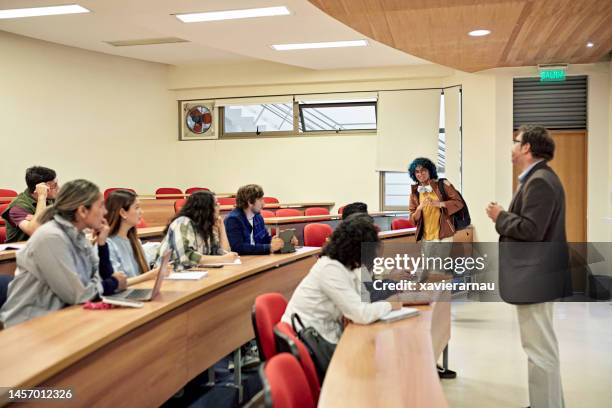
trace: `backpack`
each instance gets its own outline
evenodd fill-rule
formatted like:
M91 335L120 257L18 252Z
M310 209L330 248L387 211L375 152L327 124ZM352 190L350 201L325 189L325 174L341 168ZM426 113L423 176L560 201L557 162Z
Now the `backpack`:
M471 225L471 219L467 205L461 194L457 190L457 194L458 194L463 204L463 208L457 212L451 215L452 220L456 231L462 230L466 228ZM442 196L442 201L447 201L448 197L445 190L444 185L445 178L440 178L438 181L438 186Z

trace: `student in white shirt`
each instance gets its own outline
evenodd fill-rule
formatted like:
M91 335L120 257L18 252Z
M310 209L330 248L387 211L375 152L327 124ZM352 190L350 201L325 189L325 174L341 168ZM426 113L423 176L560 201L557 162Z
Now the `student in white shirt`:
M105 216L111 229L107 241L109 248L110 260L114 270L124 272L127 277L127 284L132 285L150 279L156 279L158 268L150 270L142 245L137 235L136 226L142 218L142 212L138 198L134 192L127 190L115 190L105 201L107 212Z
M295 290L281 319L291 325L291 317L294 313L298 314L305 327L314 327L324 339L333 344L338 344L343 328L343 317L359 324L368 324L377 320L391 311L401 308L401 303L379 302L369 304L367 292L362 296L360 276L362 266L370 270L380 244L377 231L370 216L366 214L354 214L341 223L331 236L329 241L322 251L322 255ZM371 243L370 250L362 255L362 243Z

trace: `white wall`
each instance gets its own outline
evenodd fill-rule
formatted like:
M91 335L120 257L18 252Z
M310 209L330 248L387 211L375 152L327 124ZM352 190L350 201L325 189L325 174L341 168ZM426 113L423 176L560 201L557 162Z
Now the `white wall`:
M178 154L183 170L180 176L184 183L207 186L218 192L230 192L247 183L257 183L263 186L266 194L278 197L284 202L309 201L334 201L337 207L353 201L364 201L373 210L379 210L379 175L376 171L376 135L350 135L283 138L191 141L178 143ZM439 66L396 67L362 70L343 70L317 71L263 62L249 65L171 67L170 82L175 92L176 100L328 92L437 87L441 87L442 77L453 71Z
M169 69L165 65L145 62L72 48L15 35L0 31L0 130L3 152L0 162L1 186L21 190L25 189L24 174L26 168L36 164L55 168L61 182L77 178L88 178L103 188L120 184L151 193L156 186L174 183L178 173L175 168L176 132L176 106L167 85Z

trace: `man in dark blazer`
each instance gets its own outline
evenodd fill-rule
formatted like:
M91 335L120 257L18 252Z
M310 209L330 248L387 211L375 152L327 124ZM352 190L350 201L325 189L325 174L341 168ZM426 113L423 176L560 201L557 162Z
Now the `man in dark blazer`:
M569 259L565 228L565 197L563 187L557 175L547 164L554 156L555 144L545 128L536 126L522 127L513 142L512 161L522 172L519 176L519 187L512 200L508 212L495 202L489 204L486 210L500 236L499 293L507 303L516 304L522 345L528 357L529 396L531 407L564 407L564 402L560 374L559 352L553 324L553 301L572 294L569 267Z

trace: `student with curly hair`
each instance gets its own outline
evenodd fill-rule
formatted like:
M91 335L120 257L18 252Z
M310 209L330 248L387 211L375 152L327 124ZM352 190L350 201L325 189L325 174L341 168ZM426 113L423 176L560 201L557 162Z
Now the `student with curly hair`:
M338 344L343 328L343 316L359 325L372 323L391 311L401 308L400 303L380 302L370 303L362 300L360 275L362 267L371 270L380 245L377 231L370 216L363 214L353 214L340 224L332 234L328 243L323 249L321 256L293 293L282 319L291 324L291 317L294 313L298 314L305 327L314 327L330 344ZM367 252L362 254L362 243L369 243Z
M237 253L231 252L224 224L220 216L220 208L215 196L211 191L199 191L189 196L185 204L166 227L165 236L158 251L157 267L161 261L161 256L168 250L172 251L171 260L174 264L175 270L180 271L187 268L207 263L232 262L237 258Z
M452 242L455 231L452 215L463 208L463 201L451 183L447 180L443 181L445 191L447 199L443 201L443 196L440 190L438 176L435 164L429 159L420 157L413 160L408 169L410 177L416 184L412 185L409 203L410 218L417 228L416 234L417 240L423 242L422 251L428 257L444 257L450 254L450 242Z

